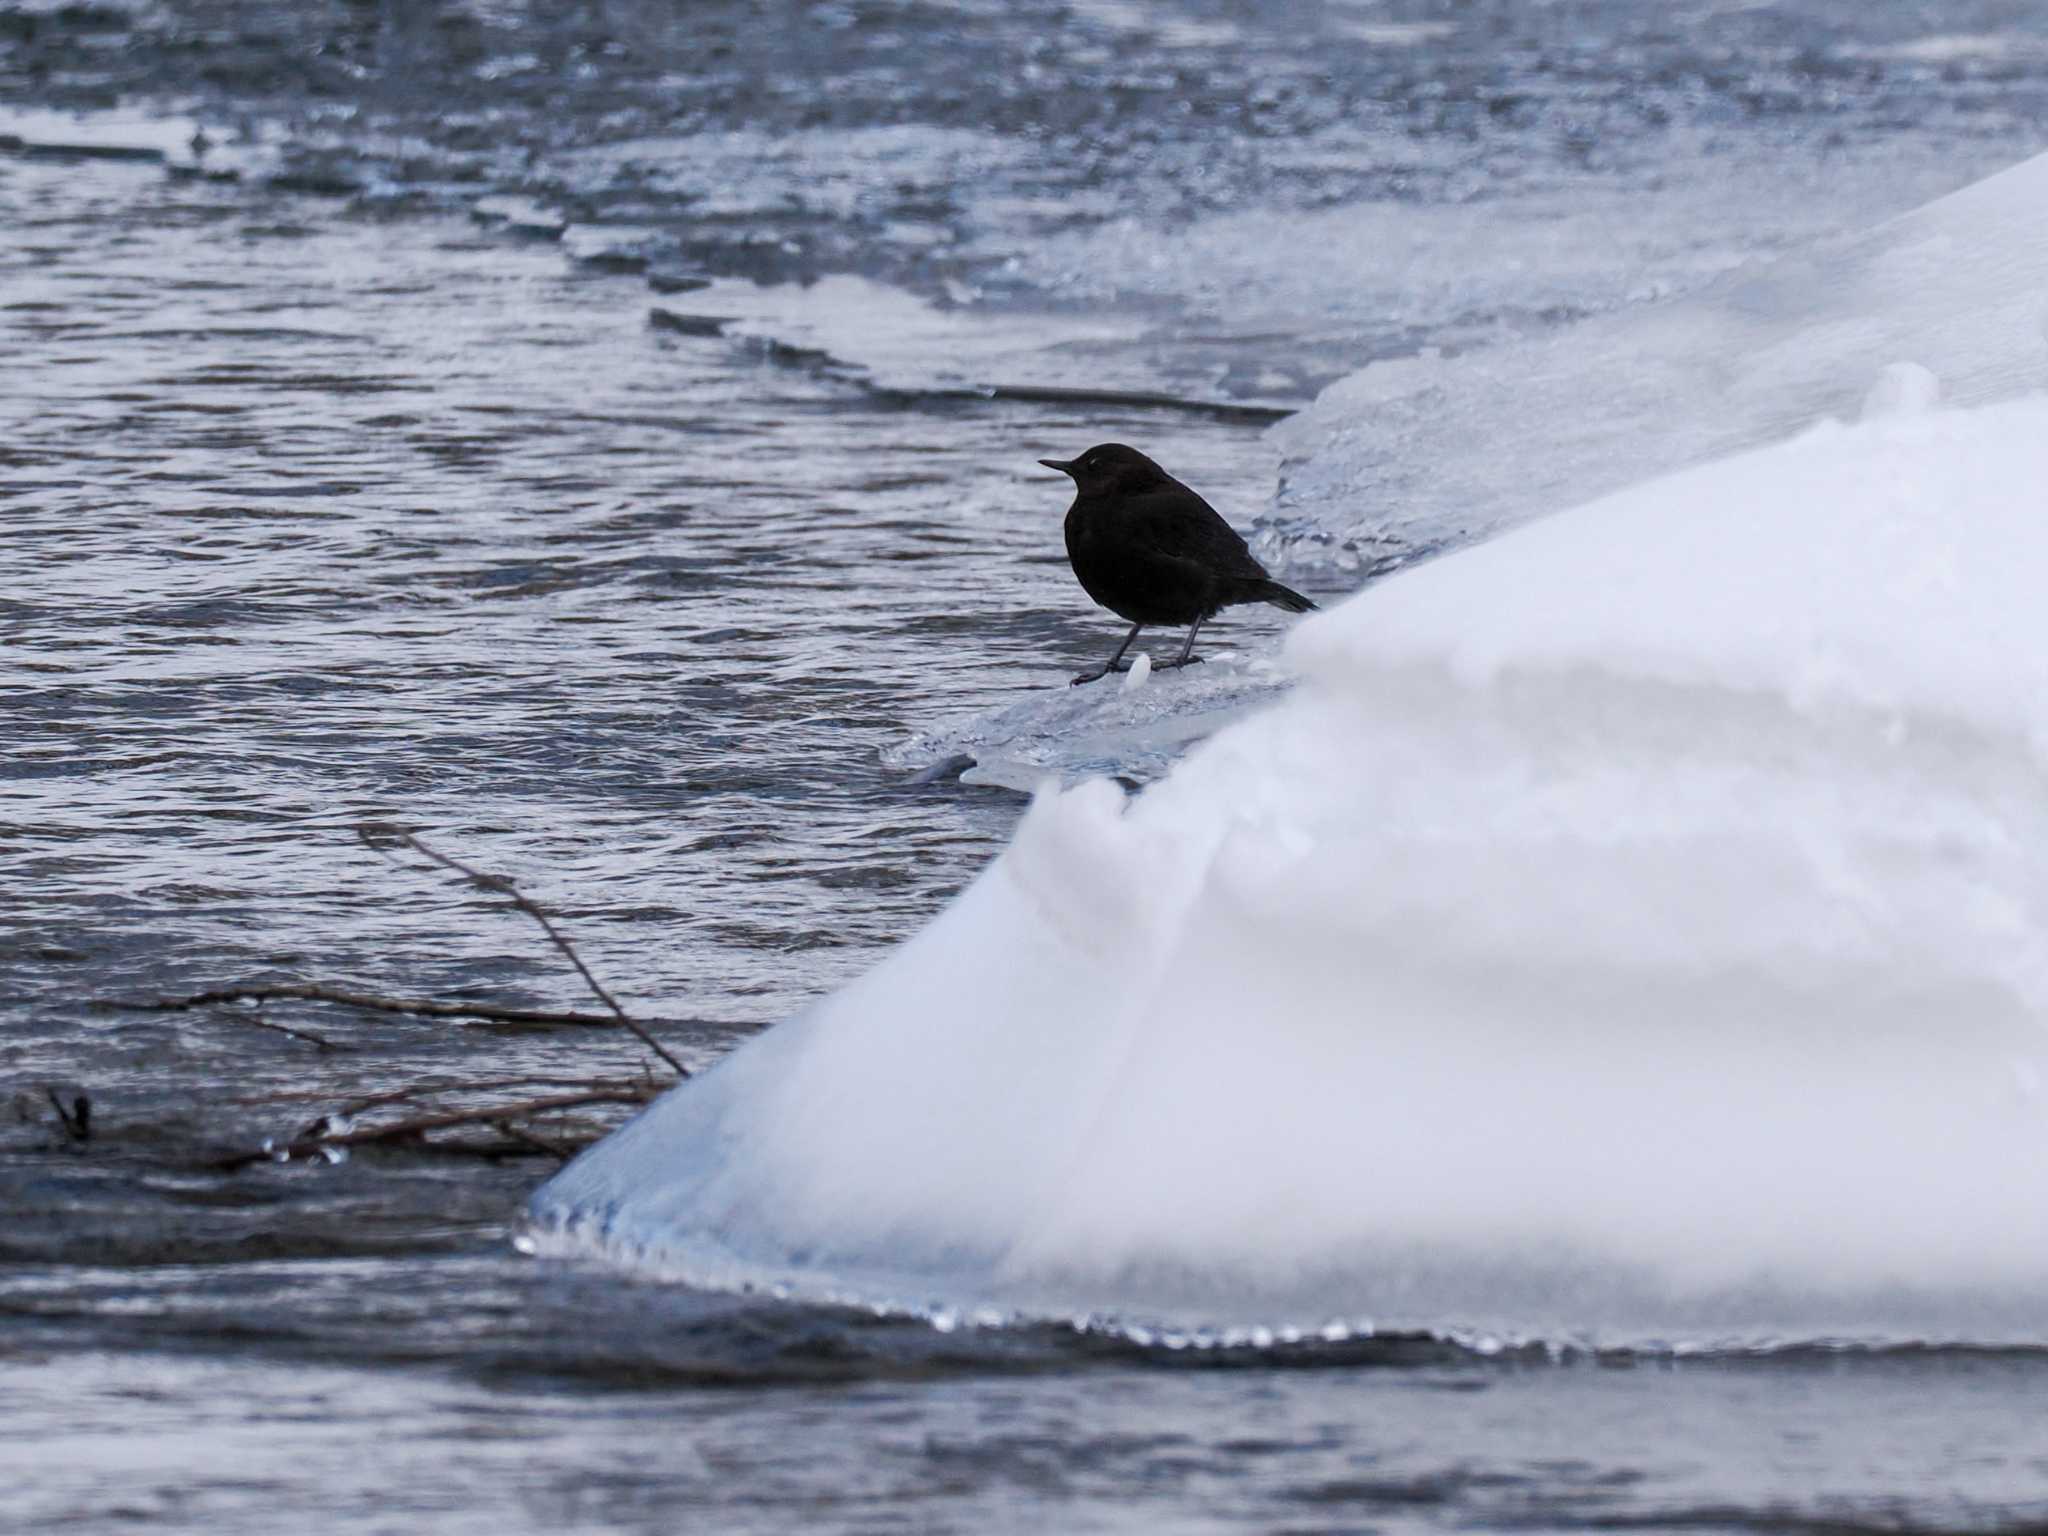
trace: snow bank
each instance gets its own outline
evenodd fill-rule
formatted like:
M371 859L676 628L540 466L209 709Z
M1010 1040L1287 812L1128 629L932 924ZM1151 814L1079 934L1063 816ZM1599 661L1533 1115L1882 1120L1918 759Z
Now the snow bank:
M1938 374L1951 401L1973 405L2048 387L2048 285L2041 258L2048 249L2048 156L2042 156L1887 222L1727 276L1690 299L1608 315L1545 338L1444 357L1433 353L1380 362L1326 390L1311 409L1274 429L1286 459L1281 498L1260 550L1275 559L1365 564L1453 545L1675 469L1778 439L1826 415L1852 414L1877 371L1906 358Z
M538 1228L712 1284L757 1283L900 1304L1102 1314L1166 1326L1319 1325L1329 1320L1615 1341L1864 1336L2048 1340L2048 608L2048 398L1932 411L1924 368L1862 379L1871 415L1634 488L1396 577L1298 629L1288 654L1304 681L1275 708L1223 731L1137 800L1098 780L1037 799L1009 851L925 931L860 981L750 1044L567 1169L535 1197Z

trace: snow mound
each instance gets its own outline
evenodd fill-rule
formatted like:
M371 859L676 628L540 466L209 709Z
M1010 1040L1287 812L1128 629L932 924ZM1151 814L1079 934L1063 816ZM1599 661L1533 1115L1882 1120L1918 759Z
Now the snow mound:
M535 1197L536 1231L700 1281L996 1315L1081 1313L1177 1327L1375 1325L1625 1343L1853 1337L2048 1341L2048 616L2048 398L1932 411L1921 362L1851 392L1880 398L1870 416L1648 483L1392 578L1296 630L1287 653L1302 683L1275 706L1214 736L1136 800L1100 779L1038 797L1009 851L923 933L818 1008L759 1037L570 1166ZM1984 379L1942 375L1950 396L1979 393Z
M1852 415L1881 367L1908 358L1939 377L1950 402L1975 405L2048 386L2048 284L2040 254L2048 248L2048 156L2042 156L1880 225L1726 277L1691 298L1592 319L1553 336L1447 356L1432 352L1377 363L1325 390L1312 408L1274 428L1286 459L1281 497L1259 549L1276 560L1356 565L1451 546L1674 469L1778 439L1827 415Z

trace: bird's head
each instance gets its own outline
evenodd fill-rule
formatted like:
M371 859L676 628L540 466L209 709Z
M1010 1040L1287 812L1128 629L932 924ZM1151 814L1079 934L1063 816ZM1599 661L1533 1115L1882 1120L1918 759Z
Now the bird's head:
M1072 476L1080 493L1086 495L1133 491L1169 480L1166 472L1144 454L1124 444L1099 444L1072 461L1040 460L1041 464Z

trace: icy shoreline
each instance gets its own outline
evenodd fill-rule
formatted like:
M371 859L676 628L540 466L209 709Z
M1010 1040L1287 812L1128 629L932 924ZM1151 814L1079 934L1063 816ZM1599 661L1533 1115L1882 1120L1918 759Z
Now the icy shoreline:
M1273 426L1268 439L1282 451L1280 497L1255 537L1260 552L1284 569L1349 568L1368 579L1668 472L1778 440L1820 421L1926 402L1927 392L1956 404L1978 404L2048 387L2048 296L2034 277L2040 251L2048 250L2048 156L2039 157L1879 225L1725 277L1692 297L1603 316L1543 337L1445 357L1434 351L1375 363L1330 387L1306 410ZM1152 778L1173 760L1131 729L1144 721L1128 708L1083 716L1040 704L923 733L894 750L891 765L919 769L962 751L980 760L992 781L1019 786L1021 766L1063 775L1099 765ZM1258 685L1258 664L1241 684L1217 689L1204 678L1170 708L1175 744L1221 727L1277 684ZM1121 727L1133 736L1122 765L1102 750L1064 751L1057 735L1067 725L1096 741Z
M1286 651L1301 684L1277 704L1221 731L1135 801L1100 779L1039 796L1009 851L921 934L819 1007L751 1043L559 1175L533 1203L540 1230L712 1283L1056 1315L1106 1311L1170 1326L1316 1325L1356 1316L1444 1332L1611 1342L1844 1338L2048 1342L2048 812L2038 792L2048 736L2048 648L2037 597L2048 584L2048 395L1941 410L1944 387L1978 398L2043 382L2045 294L2005 234L2048 228L2048 160L2036 161L1890 227L1851 253L1872 316L1797 326L1764 387L1696 401L1703 417L1756 430L1827 380L1863 414L1629 488L1396 576L1299 628ZM1945 317L1959 328L1926 363L1878 350ZM1916 271L1947 251L1940 291L1907 283Z
M1038 800L1011 850L921 936L804 1018L769 1032L563 1173L535 1201L541 1222L697 1275L848 1291L909 1281L953 1302L1106 1307L1185 1323L1364 1316L1545 1337L1946 1336L2005 1342L2048 1338L2048 1319L2021 1298L2048 1276L2045 1004L2048 816L2037 796L2048 731L2048 647L2028 648L2048 544L2033 492L2048 474L2048 399L1988 409L1884 415L1658 481L1397 578L1299 632L1300 688L1276 708L1221 733L1138 801L1097 780ZM1628 538L1654 512L1661 538Z

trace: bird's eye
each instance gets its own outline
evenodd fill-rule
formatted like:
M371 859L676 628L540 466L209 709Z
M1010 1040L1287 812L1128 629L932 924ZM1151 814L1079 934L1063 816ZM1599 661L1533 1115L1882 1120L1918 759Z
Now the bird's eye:
M1091 457L1085 461L1084 467L1088 469L1093 470L1100 468L1100 461L1099 457Z

